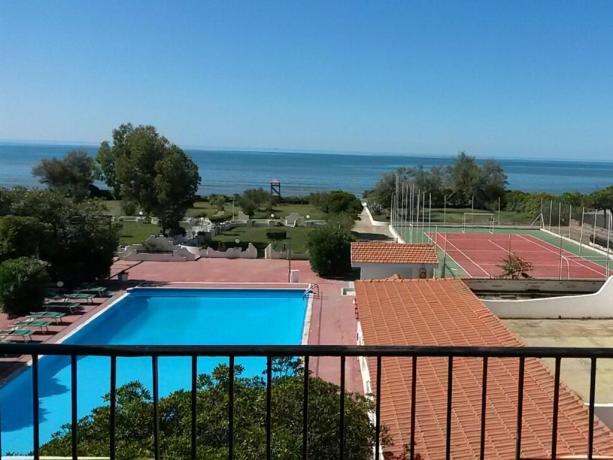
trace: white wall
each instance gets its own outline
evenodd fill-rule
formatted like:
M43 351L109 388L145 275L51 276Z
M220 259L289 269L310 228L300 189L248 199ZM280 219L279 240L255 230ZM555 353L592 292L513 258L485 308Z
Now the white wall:
M381 279L388 278L396 274L404 278L419 278L419 274L422 268L425 268L427 272L427 278L432 278L434 275L434 269L437 265L429 264L390 264L381 263L377 264L355 264L354 266L359 267L361 270L360 279Z
M495 315L501 318L578 318L613 318L613 277L609 277L598 292L591 294L533 299L510 300L486 299L482 300Z

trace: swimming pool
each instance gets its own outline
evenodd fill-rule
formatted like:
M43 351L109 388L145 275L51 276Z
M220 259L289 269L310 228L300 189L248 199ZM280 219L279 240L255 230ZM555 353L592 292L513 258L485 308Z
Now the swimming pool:
M302 289L200 289L138 288L130 291L65 339L64 343L88 345L293 345L305 343L308 330L308 299ZM32 451L32 374L29 367L0 388L0 406L2 418L2 454L9 452L26 454ZM40 417L40 440L42 445L64 424L70 422L70 357L47 356L40 359L39 367ZM109 391L110 361L108 357L80 357L78 361L78 417L84 417L94 408L103 404L102 396ZM181 388L190 388L191 362L189 358L163 357L159 359L159 385L160 397ZM151 358L117 358L117 386L137 380L150 389L152 382ZM260 358L243 358L236 361L245 367L245 375L260 375L265 365ZM198 358L198 373L210 372L217 364L228 361L223 358Z

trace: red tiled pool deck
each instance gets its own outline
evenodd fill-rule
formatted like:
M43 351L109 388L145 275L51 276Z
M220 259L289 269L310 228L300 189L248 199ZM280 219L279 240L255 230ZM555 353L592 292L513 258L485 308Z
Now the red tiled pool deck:
M139 263L119 261L111 268L111 275L124 271L128 274L130 284L149 283L177 287L288 287L288 262L284 260L244 259L201 259L197 261L183 262L143 262ZM308 344L332 344L355 345L357 324L355 316L354 297L341 295L341 289L346 285L346 281L332 280L318 277L311 269L308 261L292 261L291 268L299 271L299 285L303 286L307 283L315 283L319 285L321 296L313 301ZM87 320L124 292L119 290L116 295L100 304L90 306L84 305L82 314L68 315L64 318L64 324L50 327L50 334L35 334L34 341L56 342ZM311 369L314 374L329 381L338 383L340 379L340 363L338 358L312 358ZM347 390L362 392L362 382L357 359L351 358L346 361ZM28 357L23 357L17 361L13 358L0 360L0 375L5 375L13 369L15 364L25 362ZM4 328L11 323L5 315L0 315L0 327Z

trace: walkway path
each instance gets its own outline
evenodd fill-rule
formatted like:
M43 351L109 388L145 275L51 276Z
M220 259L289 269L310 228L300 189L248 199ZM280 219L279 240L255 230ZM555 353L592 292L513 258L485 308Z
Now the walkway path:
M365 206L358 219L355 223L353 229L352 229L358 239L371 240L386 240L393 241L393 237L389 230L388 225L375 225L371 218Z

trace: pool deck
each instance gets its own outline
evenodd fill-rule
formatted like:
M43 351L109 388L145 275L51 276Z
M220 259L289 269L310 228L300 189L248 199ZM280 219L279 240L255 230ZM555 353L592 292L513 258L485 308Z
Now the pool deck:
M130 263L119 261L111 268L112 275L122 271L128 272L129 282L125 285L115 287L115 296L108 299L98 299L98 304L89 306L84 304L83 313L64 317L64 325L50 326L50 334L35 334L34 340L52 343L60 340L125 292L126 287L146 283L153 285L169 287L219 287L280 288L292 286L288 283L288 262L284 260L246 259L202 259L192 262L152 262ZM326 344L355 345L357 324L353 302L354 296L342 296L341 289L347 285L346 281L319 278L311 269L308 261L292 261L291 268L299 271L299 286L308 283L315 283L319 285L321 297L313 300L308 344ZM337 384L340 379L339 358L312 358L311 369L315 375ZM346 362L347 391L363 392L358 360L354 358L348 358ZM18 358L0 358L0 379L8 375L27 361L27 356ZM0 317L0 327L5 328L10 322L3 313Z

